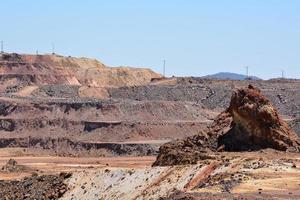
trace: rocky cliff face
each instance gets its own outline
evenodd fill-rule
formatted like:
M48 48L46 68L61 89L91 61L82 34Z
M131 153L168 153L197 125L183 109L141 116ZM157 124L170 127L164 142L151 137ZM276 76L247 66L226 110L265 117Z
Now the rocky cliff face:
M247 88L239 89L233 92L229 108L218 116L210 126L207 131L202 132L195 136L183 140L179 140L163 145L160 149L158 157L154 164L155 165L165 165L188 164L196 163L198 160L208 158L215 156L215 152L220 151L241 151L256 150L270 148L283 151L298 152L300 151L300 140L296 133L291 130L287 123L280 118L277 111L272 105L268 99L261 94L260 90L250 85Z
M219 138L219 145L224 145L225 150L233 151L246 150L255 150L265 148L273 148L279 150L286 151L299 152L300 148L300 141L297 135L291 129L286 122L285 122L280 118L276 109L272 105L268 99L262 95L258 89L251 86L247 88L238 90L233 93L228 111L233 119L233 123L230 131Z

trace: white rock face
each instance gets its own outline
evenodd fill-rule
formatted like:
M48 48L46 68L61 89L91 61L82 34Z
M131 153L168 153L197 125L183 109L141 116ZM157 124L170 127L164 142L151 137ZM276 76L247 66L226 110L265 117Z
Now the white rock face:
M72 177L68 182L71 189L66 193L62 199L68 200L71 199L75 200L105 199L115 200L126 199L157 199L160 197L165 197L177 190L184 190L184 188L190 181L196 173L202 167L199 165L189 165L187 166L159 167L136 169L122 169L116 168L112 169L94 170L74 173Z

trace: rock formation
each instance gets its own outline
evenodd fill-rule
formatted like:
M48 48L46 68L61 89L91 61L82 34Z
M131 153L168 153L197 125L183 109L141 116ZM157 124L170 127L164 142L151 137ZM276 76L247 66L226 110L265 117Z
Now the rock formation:
M219 145L224 145L225 149L229 151L249 150L255 150L265 148L273 148L277 150L299 152L300 148L300 141L297 135L291 129L286 122L285 122L280 118L276 109L272 105L268 99L262 95L258 89L250 85L248 88L235 91L231 99L230 107L227 109L233 119L233 123L230 131L223 135L219 139Z
M296 133L292 131L288 124L281 119L277 111L266 97L261 94L260 90L249 84L248 88L239 89L233 92L229 108L220 114L208 128L208 130L192 137L188 137L187 139L174 141L161 146L159 152L157 159L153 165L165 165L188 164L196 163L199 159L205 159L214 156L214 152L221 151L243 151L256 150L270 148L283 151L298 152L300 151L300 140Z

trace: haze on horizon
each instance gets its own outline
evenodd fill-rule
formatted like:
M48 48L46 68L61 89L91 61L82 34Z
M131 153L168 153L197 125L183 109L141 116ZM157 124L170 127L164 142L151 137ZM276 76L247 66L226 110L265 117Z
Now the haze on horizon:
M178 0L152 1L128 0L124 1L118 0L105 1L89 0L85 1L57 0L45 0L41 1L27 0L2 1L0 16L2 20L1 24L0 39L4 41L5 52L30 53L35 54L37 49L40 53L51 53L52 49L51 43L55 43L55 52L62 55L83 56L96 58L108 65L113 66L126 65L140 67L148 67L158 72L162 73L163 60L166 59L166 76L202 76L219 72L231 72L245 74L245 66L249 66L249 74L266 79L281 76L281 70L285 69L285 77L300 78L300 25L300 1L294 0L246 0L242 1L232 0L223 1L219 0L196 0L182 1Z

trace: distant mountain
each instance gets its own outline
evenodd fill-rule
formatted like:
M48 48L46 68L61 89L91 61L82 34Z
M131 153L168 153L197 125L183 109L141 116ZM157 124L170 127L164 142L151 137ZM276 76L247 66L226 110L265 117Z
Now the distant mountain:
M216 79L233 80L245 80L247 77L248 76L240 74L228 72L220 72L215 74L203 76L202 78ZM250 78L253 80L262 80L259 77L253 76L248 77Z

